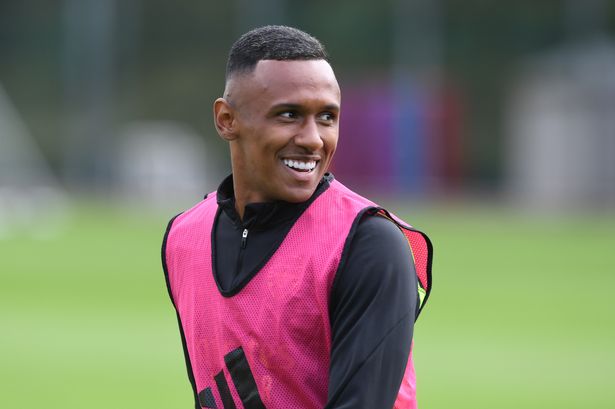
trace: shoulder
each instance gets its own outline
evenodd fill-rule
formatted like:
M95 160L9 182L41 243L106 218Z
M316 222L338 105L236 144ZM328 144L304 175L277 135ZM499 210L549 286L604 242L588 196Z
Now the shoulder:
M366 254L371 258L375 258L378 260L386 259L395 254L397 260L404 260L398 256L406 257L411 254L410 247L406 238L396 223L389 219L381 216L376 213L376 208L369 208L357 215L350 233L346 241L346 252L348 257L353 257Z
M413 270L412 255L407 239L396 224L390 220L370 212L365 212L357 221L356 229L352 237L349 237L348 260L357 259L362 260L374 269L380 270L383 266L395 267L387 271L398 274L401 271L406 271Z
M200 224L204 218L205 218L209 215L214 214L217 210L216 194L215 192L207 194L204 199L195 204L194 206L174 217L169 224L170 229L172 225L173 230L187 228L191 227L195 224Z
M357 222L358 223L355 234L353 239L358 240L365 240L372 241L375 243L384 241L387 244L403 244L407 246L407 241L397 225L387 218L376 215L368 214L363 214Z
M336 278L338 286L347 286L354 287L359 284L372 288L376 288L402 281L412 280L414 268L410 247L406 238L397 225L390 220L365 211L356 222L356 227L351 235L347 239L345 253Z

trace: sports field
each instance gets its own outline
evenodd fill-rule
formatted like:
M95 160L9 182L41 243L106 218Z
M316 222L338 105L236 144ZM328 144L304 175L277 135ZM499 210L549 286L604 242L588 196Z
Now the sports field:
M419 387L419 404L422 409L615 408L615 217L595 216L528 218L520 214L492 208L455 207L450 209L397 212L430 233L436 249L434 287L430 302L416 326L415 358ZM186 377L174 310L169 302L160 263L160 241L169 215L146 215L99 207L81 206L57 238L41 240L22 234L0 240L0 408L172 409L193 407L191 390Z

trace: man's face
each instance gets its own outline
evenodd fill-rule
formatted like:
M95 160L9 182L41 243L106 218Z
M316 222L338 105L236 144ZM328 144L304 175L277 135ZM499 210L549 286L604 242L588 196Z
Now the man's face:
M234 111L234 138L231 142L231 150L235 193L238 203L267 202L278 200L297 203L309 199L329 166L337 144L339 128L340 90L332 68L325 60L291 61L261 60L252 73L238 75L229 81L226 98Z

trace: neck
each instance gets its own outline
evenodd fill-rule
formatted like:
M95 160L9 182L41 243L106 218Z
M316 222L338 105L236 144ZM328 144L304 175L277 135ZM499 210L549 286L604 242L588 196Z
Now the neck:
M235 208L240 219L241 220L243 221L245 211L245 207L246 203L240 203L240 202L236 197L235 204Z

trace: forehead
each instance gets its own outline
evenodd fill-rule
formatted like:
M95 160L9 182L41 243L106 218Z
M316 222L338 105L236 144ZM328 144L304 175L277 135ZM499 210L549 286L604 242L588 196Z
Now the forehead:
M244 75L237 79L233 87L235 95L246 102L252 101L267 105L282 102L300 103L304 101L318 101L328 104L340 104L340 90L334 73L330 65L324 60L291 61L261 60L250 74Z

